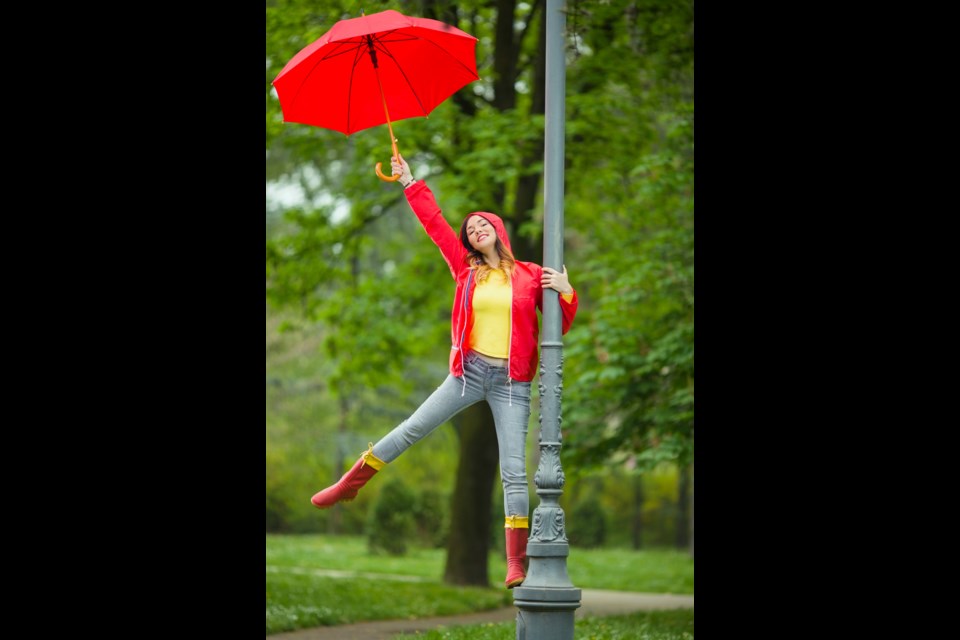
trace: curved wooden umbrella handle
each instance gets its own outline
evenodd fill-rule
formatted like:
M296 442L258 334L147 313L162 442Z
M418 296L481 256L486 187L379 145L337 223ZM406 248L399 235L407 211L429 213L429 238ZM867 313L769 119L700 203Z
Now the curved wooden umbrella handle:
M377 176L383 181L394 182L398 180L401 176L401 174L396 174L391 177L388 177L383 174L381 170L382 163L378 162L375 167ZM398 148L396 144L396 140L393 135L391 122L387 121L391 137L391 142L393 154L393 157L399 158Z
M381 170L382 163L378 162L375 167L377 176L383 181L394 182L400 178L400 174L396 174L391 177L384 175Z

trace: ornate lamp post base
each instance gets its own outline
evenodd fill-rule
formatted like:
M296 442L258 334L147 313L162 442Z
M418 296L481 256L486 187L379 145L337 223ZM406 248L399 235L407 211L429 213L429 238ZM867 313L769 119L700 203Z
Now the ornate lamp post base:
M574 640L574 611L581 606L581 589L573 587L566 570L566 559L569 554L569 547L566 541L558 542L539 542L532 539L528 543L527 554L530 561L528 574L522 585L514 588L514 603L519 609L516 625L516 640ZM535 527L532 531L535 536L539 530Z
M516 587L514 591L523 591L523 594L515 594L515 605L519 607L516 622L516 640L574 640L574 610L580 606L581 589L577 588L534 588Z
M514 603L519 609L516 622L516 640L574 640L574 611L581 606L581 589L573 587L566 573L566 558L570 552L567 543L540 543L530 541L526 552L530 560L529 572L523 584L514 589Z

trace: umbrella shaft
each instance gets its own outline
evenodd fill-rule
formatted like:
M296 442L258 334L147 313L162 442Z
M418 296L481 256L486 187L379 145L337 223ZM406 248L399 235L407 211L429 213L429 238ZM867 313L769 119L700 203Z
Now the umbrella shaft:
M393 153L394 157L398 155L398 151L394 135L392 129L389 113L378 70L375 64L374 70L377 80L386 119L390 136Z
M378 69L378 61L375 48L371 36L367 34L366 38L369 52L372 62L374 69Z
M386 101L379 74L378 63L375 47L371 36L367 34L366 38L369 52L374 69L381 96L383 106L390 136L392 148L394 156L398 156L398 151L393 133Z

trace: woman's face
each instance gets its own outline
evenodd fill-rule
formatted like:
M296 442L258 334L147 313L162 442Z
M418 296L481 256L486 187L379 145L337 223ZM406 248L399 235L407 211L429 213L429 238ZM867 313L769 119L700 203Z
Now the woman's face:
M481 216L475 215L468 219L466 230L469 243L475 249L483 253L494 246L497 240L496 232L492 224Z

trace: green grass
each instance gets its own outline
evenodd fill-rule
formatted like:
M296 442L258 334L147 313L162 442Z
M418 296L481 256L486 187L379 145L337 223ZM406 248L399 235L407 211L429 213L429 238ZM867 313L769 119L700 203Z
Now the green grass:
M600 617L586 617L575 620L574 637L578 640L690 640L694 638L694 611L690 609L678 609L674 610L640 612L627 615ZM424 633L418 633L414 636L406 635L395 636L394 640L406 640L412 637L422 640L513 640L516 636L516 622L506 622L440 628Z
M485 610L513 605L512 592L501 587L506 564L499 551L489 553L490 588L449 586L442 582L446 550L413 548L403 558L369 554L365 538L359 536L287 535L266 535L266 634L316 626L345 624L367 620L438 616ZM574 587L658 593L693 594L693 561L686 553L670 550L651 550L637 551L610 549L592 550L572 548L567 562L568 574ZM354 576L347 579L323 574L330 571L353 572Z
M512 604L512 593L506 589L450 586L442 583L445 550L412 548L404 557L373 555L368 552L365 537L355 537L267 535L266 542L266 634L318 626L347 624L367 620L440 616L500 608ZM323 570L361 573L361 576L347 579L322 575ZM384 574L379 577L369 574Z
M395 557L384 555L373 555L368 551L366 538L361 536L331 536L315 534L299 535L266 534L266 564L281 567L298 567L418 576L438 580L442 578L445 555L445 549L426 549L411 547L405 556Z
M513 601L509 592L491 589L449 586L435 582L413 583L360 578L342 579L300 574L278 572L267 574L266 634L311 627L346 624L367 620L444 616L509 606Z
M653 593L665 593L687 595L694 595L694 561L686 552L672 549L652 550L600 549L580 549L575 547L570 549L567 565L568 574L575 587Z

